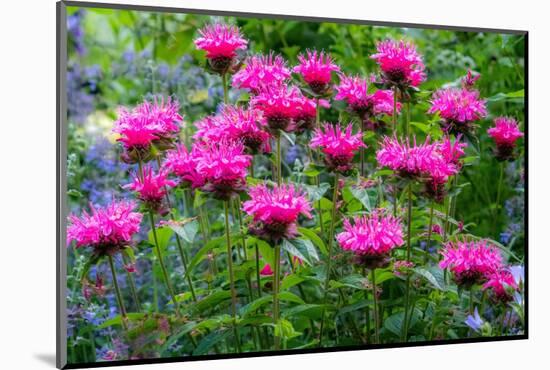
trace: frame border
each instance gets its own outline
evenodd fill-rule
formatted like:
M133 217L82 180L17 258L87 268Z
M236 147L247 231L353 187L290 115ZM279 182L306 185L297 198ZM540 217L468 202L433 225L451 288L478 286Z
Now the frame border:
M57 178L56 195L57 258L56 265L57 310L56 315L56 367L60 369L72 369L183 362L274 356L278 356L355 351L376 349L447 345L454 344L483 343L529 339L529 303L528 294L529 270L528 266L529 244L529 226L528 185L529 181L528 128L529 107L528 103L529 67L529 31L525 30L472 27L445 25L382 21L341 18L331 18L281 14L270 14L173 7L123 4L61 0L56 3L56 35L57 39L56 68L56 119L57 123L56 160L56 174ZM524 334L509 336L451 339L447 340L363 345L274 351L267 351L189 356L180 356L160 358L67 364L67 353L66 280L67 269L66 232L67 199L66 195L67 117L66 74L67 60L67 43L66 10L68 6L91 8L169 13L197 14L201 15L290 20L310 22L325 22L404 28L431 29L464 32L481 32L507 34L524 36L524 119L524 222L525 256L524 267L525 271L524 292Z

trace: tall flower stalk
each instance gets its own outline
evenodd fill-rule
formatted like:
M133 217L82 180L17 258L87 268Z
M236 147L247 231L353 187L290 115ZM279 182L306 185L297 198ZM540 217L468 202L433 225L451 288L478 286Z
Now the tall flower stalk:
M128 330L128 321L127 314L122 295L121 291L118 284L116 269L115 268L113 258L111 255L108 255L108 259L110 268L112 275L113 285L114 285L117 302L118 303L121 315L121 321L124 329Z
M409 183L407 189L408 198L407 217L407 239L406 260L409 264L411 260L411 247L412 225L412 183ZM410 287L411 283L410 280L411 274L407 272L406 284L404 313L402 333L402 340L407 341L408 336L409 316L410 294Z
M226 239L227 247L227 261L229 273L230 280L231 302L231 312L233 320L233 329L235 338L235 342L237 347L237 351L241 353L240 342L240 338L236 321L237 317L237 296L234 276L232 256L232 246L230 233L229 218L229 200L224 200L225 222Z

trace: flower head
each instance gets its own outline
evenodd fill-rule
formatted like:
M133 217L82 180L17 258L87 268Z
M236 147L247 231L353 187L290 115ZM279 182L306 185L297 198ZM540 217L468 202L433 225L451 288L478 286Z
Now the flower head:
M313 99L307 97L301 94L296 94L293 102L295 109L295 114L294 119L296 126L296 132L300 133L313 128L316 122L317 108L317 101ZM329 108L330 106L328 101L323 99L318 99L318 105L325 108Z
M263 88L270 86L279 86L291 77L290 70L287 68L286 63L282 56L271 53L268 55L255 55L250 57L243 68L238 71L233 77L232 82L233 87L237 88L246 89L253 93L257 93Z
M475 284L480 284L484 283L496 272L502 268L502 257L498 249L484 240L480 241L464 241L448 242L442 252L443 258L439 265L443 269L447 268L451 270L458 285L462 285L466 287L470 287Z
M360 259L356 262L360 262L369 268L381 267L388 263L387 258L391 250L402 245L403 241L402 224L400 220L390 215L385 215L379 210L373 212L369 215L357 216L353 219L353 225L348 218L344 220L344 231L337 235L336 238L342 248L354 252Z
M152 210L162 213L166 212L167 210L163 208L163 202L168 188L176 186L176 182L167 178L168 172L166 169L160 169L156 174L151 166L145 166L143 169L142 174L138 173L134 174L133 182L124 186L125 187L137 192L139 199L147 205Z
M508 117L499 117L494 120L495 126L488 129L488 133L494 140L497 147L495 154L498 160L508 160L514 158L514 154L515 142L524 135L519 129L517 121L515 119Z
M475 85L477 81L481 76L480 74L474 74L471 70L467 70L467 75L462 78L461 83L463 88L468 90L473 88Z
M335 71L336 72L340 71L340 67L334 63L331 57L323 52L313 51L308 50L305 55L301 53L298 57L299 65L293 68L293 72L298 73L302 76L304 80L316 94L323 94L326 90L331 80L331 72Z
M180 185L189 186L193 188L198 188L204 185L204 178L197 170L197 154L195 149L189 152L184 144L178 144L174 150L167 151L165 160L164 161L164 165L168 170L174 174L180 179L179 183Z
M269 142L271 135L263 129L267 124L260 110L248 109L228 105L223 107L221 112L216 116L209 116L196 123L197 131L194 137L197 139L212 141L224 140L231 141L241 141L251 153L270 153L270 146Z
M207 142L198 144L197 149L197 171L204 177L205 183L202 190L212 193L217 199L227 200L234 194L244 189L246 183L247 169L251 163L252 156L245 153L244 145L240 142L222 140L215 142Z
M424 64L422 58L418 53L414 44L402 40L398 41L391 40L388 40L377 43L377 53L370 57L377 61L382 71L385 80L389 83L404 88L411 86L416 87L426 79L426 75L424 71Z
M340 83L336 86L337 94L335 97L336 100L344 100L354 112L361 114L378 115L382 114L393 115L393 90L378 90L372 93L368 93L368 81L357 76L347 76L344 74L340 74ZM396 110L399 112L401 108L401 103L397 102Z
M510 271L506 269L501 269L501 270L494 272L489 278L487 282L483 285L483 289L486 290L490 289L492 294L491 298L497 302L507 303L513 299L513 294L518 288L514 277Z
M300 97L300 91L295 87L288 88L285 84L280 86L269 86L263 89L256 95L251 98L251 106L256 109L262 111L264 116L267 120L268 126L271 130L283 130L289 132L294 130L295 126L293 120L297 113L297 108L294 103L296 99Z
M132 236L139 231L140 224L142 219L142 214L134 211L136 203L125 201L118 202L114 201L106 207L102 208L97 208L90 204L91 213L84 212L80 217L73 215L68 216L69 225L67 228L67 239L68 243L74 240L77 248L82 247L90 247L94 249L94 253L100 255L106 254L112 255L131 244Z
M278 242L283 238L294 238L297 234L297 222L300 214L311 219L311 206L304 193L295 188L292 184L276 186L270 189L264 183L250 188L249 193L251 199L243 203L243 210L253 217L253 224L250 229L251 233L255 234L269 241Z
M475 306L474 315L468 315L466 320L464 321L467 326L468 326L473 330L477 332L480 332L484 323L483 319L480 317L477 306L476 308Z
M444 121L444 127L445 131L456 134L472 132L474 122L483 118L487 115L486 101L479 98L479 92L474 89L469 89L449 87L437 90L432 97L431 106L427 112L431 114L438 113Z
M197 48L206 51L206 55L213 70L221 74L225 73L231 65L236 55L236 51L246 49L248 41L241 36L239 28L235 26L221 23L210 24L199 30L199 37L193 41Z
M183 118L178 112L179 108L178 102L170 99L155 99L153 102L145 101L131 110L121 107L118 112L118 116L112 131L120 135L119 141L121 141L126 151L122 159L131 163L151 160L152 156L150 148L153 144L158 150L164 150L172 147L172 142L180 129Z
M310 143L310 147L315 148L320 147L325 156L325 163L329 170L345 173L352 169L352 161L356 151L362 147L366 147L362 140L362 133L352 134L352 126L351 122L343 131L338 124L336 125L325 123L322 129L316 129L314 136Z
M403 177L414 178L447 176L456 173L456 166L446 162L441 154L437 151L437 145L430 143L429 136L423 144L417 145L415 137L411 146L409 139L401 142L395 137L392 138L385 136L376 155L379 165L388 167L397 172Z

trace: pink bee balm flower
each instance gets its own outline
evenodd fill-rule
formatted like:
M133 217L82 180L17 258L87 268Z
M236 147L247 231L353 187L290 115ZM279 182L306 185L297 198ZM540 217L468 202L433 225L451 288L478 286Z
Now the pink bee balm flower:
M237 55L235 50L243 50L247 48L248 41L241 36L240 31L238 27L221 23L210 24L199 30L199 37L193 41L198 49L206 51L206 55L213 70L221 74L226 73Z
M335 71L336 72L340 71L340 67L334 63L331 57L323 52L313 51L308 50L306 54L307 55L301 54L298 57L300 64L293 68L293 72L298 73L302 76L304 80L310 87L315 94L324 94L331 80L331 72Z
M243 203L243 210L253 217L253 223L250 229L251 233L271 242L278 243L284 238L294 238L297 234L297 222L300 214L311 219L311 206L306 198L305 194L298 190L291 184L287 185L275 186L270 190L264 183L250 188L249 193L251 199Z
M177 182L167 179L168 171L165 169L161 169L155 173L150 165L143 168L142 174L138 173L134 174L133 182L124 186L124 188L128 188L138 193L138 198L147 205L147 207L154 211L159 212L162 214L168 210L163 209L163 201L167 193L167 188L177 186Z
M340 83L336 86L337 94L335 97L336 100L344 100L352 110L360 115L366 113L372 116L382 114L393 115L393 90L378 90L373 93L368 93L368 81L357 76L347 76L344 74L340 74ZM401 103L397 102L396 106L398 113L401 108Z
M179 102L169 99L165 100L161 99L156 99L152 102L145 101L131 110L121 107L118 112L118 119L116 120L112 131L120 135L119 141L122 143L126 151L122 158L125 162L134 163L141 161L145 162L153 158L150 149L153 144L158 150L164 150L172 147L172 142L180 130L183 117L178 113L179 107Z
M353 252L358 257L355 262L371 269L387 265L389 252L393 249L404 244L402 230L403 226L400 220L390 215L385 215L379 210L367 215L353 217L353 225L349 219L345 219L343 225L344 231L337 235L336 239L342 248Z
M415 137L412 146L408 138L405 141L401 142L395 137L392 138L385 136L380 144L380 149L377 151L376 156L379 165L387 167L397 172L403 177L419 177L426 173L432 168L435 148L429 141L428 137L423 144L417 145Z
M273 131L282 130L289 132L293 131L295 127L293 120L297 113L297 108L294 101L300 96L299 90L295 87L288 88L285 84L280 86L270 86L263 89L256 95L251 98L251 106L256 109L262 111L264 116L267 120L269 129Z
M469 90L451 87L437 90L433 95L428 113L433 114L438 113L444 121L444 130L455 134L472 132L474 126L474 122L483 118L487 115L486 105L486 101L479 98L479 92L474 89Z
M260 275L265 276L272 276L273 274L273 272L270 265L268 264L267 263L261 271L260 270Z
M196 149L189 152L184 144L178 144L175 149L166 152L166 157L164 161L164 165L166 169L176 175L180 180L179 184L185 186L189 186L194 189L204 186L204 177L197 171L197 162L198 164Z
M310 143L310 147L315 148L320 147L325 155L325 164L329 170L345 173L350 171L353 166L352 161L355 153L359 148L367 146L363 143L361 133L356 134L352 134L352 123L349 124L343 132L339 124L335 125L325 123L322 129L316 129L315 134Z
M460 159L465 153L464 148L466 148L467 144L461 141L461 136L459 135L453 142L449 136L445 136L441 142L436 143L437 147L437 151L441 154L444 160L448 163L455 164L459 169L462 165Z
M456 283L468 288L475 284L481 284L485 282L496 272L502 268L502 257L496 247L483 240L484 241L464 241L448 242L442 252L443 258L439 265L443 269L448 268L453 273Z
M210 141L226 140L231 141L241 141L251 153L268 153L271 151L269 142L271 137L269 133L263 130L267 124L265 119L259 110L230 106L224 106L221 112L216 116L210 116L196 123L197 131L194 138Z
M402 89L411 86L416 87L426 79L426 75L424 71L425 67L422 58L418 53L414 44L402 40L398 41L391 40L387 40L377 43L377 53L371 56L379 65L387 82L397 86Z
M473 88L475 85L477 81L481 76L480 74L475 74L470 70L468 70L466 76L462 78L461 84L462 83L463 88L468 90Z
M271 53L268 55L254 55L248 59L246 65L233 76L232 83L233 87L242 89L246 89L255 94L259 92L263 88L270 86L280 86L291 77L290 71L287 67L285 61L282 56Z
M223 140L223 141L203 143L197 147L197 170L205 179L204 191L212 193L217 199L227 200L236 193L244 189L246 183L247 169L251 165L252 156L244 153L245 148L243 144L239 142L230 142Z
M524 135L519 129L517 121L515 119L508 117L497 117L494 121L495 126L488 129L487 133L494 139L497 148L495 154L496 158L502 161L512 159L514 158L514 154L515 142Z
M518 289L518 285L517 285L513 275L507 269L503 269L492 274L482 288L485 290L490 290L492 294L491 299L496 302L507 303L513 299L513 295L512 293Z
M295 98L293 103L295 108L295 115L294 120L296 124L296 132L299 133L309 130L313 129L316 122L317 108L317 100L309 98L301 94L297 94ZM318 99L318 103L320 107L329 108L330 106L329 101L322 99Z
M90 214L84 211L80 218L72 214L68 218L69 224L67 228L67 242L76 241L76 248L85 247L89 247L93 248L96 255L112 255L131 244L133 235L138 232L142 218L142 214L134 211L136 203L124 201L117 202L115 201L103 208L97 208L90 204L91 212Z

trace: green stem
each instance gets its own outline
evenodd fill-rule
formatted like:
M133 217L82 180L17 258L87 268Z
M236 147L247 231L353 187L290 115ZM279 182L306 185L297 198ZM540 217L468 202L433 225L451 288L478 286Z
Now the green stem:
M177 317L181 317L180 309L179 304L176 299L168 273L162 256L162 252L159 245L158 240L154 219L154 213L151 211L149 211L149 215L151 230L153 234L155 248L159 262L168 292L170 296L175 307Z
M474 313L474 291L473 287L470 287L469 302L469 311L470 315L473 315Z
M334 236L334 232L335 222L337 211L338 186L339 176L338 172L335 173L333 196L332 200L333 204L332 210L332 214L329 232L329 237L327 247L327 264L325 280L324 285L323 308L320 327L319 338L319 347L323 346L322 345L323 335L325 323L326 315L326 307L328 295L328 291L330 279L330 275L332 258L332 243Z
M131 294L133 298L136 309L139 313L141 311L141 307L137 292L135 281L132 274L128 271L126 271L128 282L128 284L130 288ZM127 264L128 263L124 253L122 253L122 257L125 264Z
M231 309L233 321L233 327L236 345L237 345L237 350L240 354L241 351L240 346L240 340L236 322L237 311L236 307L237 303L237 297L235 285L233 268L232 255L232 247L230 234L229 221L229 200L224 201L225 219L226 238L227 244L227 261L229 273L230 280L231 300Z
M408 195L407 226L407 244L406 259L409 263L411 259L411 242L412 220L412 183L409 183L407 190ZM402 336L402 340L406 342L408 334L408 317L410 301L410 278L411 274L408 272L406 281L405 304L404 317L403 321Z
M503 163L500 163L499 168L499 179L497 187L497 192L495 208L495 215L493 219L493 233L496 233L496 229L498 224L498 220L500 215L500 204L501 192L504 174L504 167Z
M393 92L393 113L392 117L393 125L393 132L394 136L396 134L397 126L397 87L394 87Z
M320 199L317 203L318 212L319 216L320 227L321 235L324 236L324 226L322 210L321 205L321 201ZM316 119L315 126L318 130L320 127L320 110L319 99L316 99ZM315 175L315 181L318 188L320 187L320 179L319 175ZM317 157L319 157L319 152L317 149L316 154L317 152ZM309 151L311 152L309 145L307 145Z
M282 178L281 159L281 136L280 132L278 132L276 138L276 142L277 158L276 163L277 169L277 182L278 186L280 186L282 182Z
M111 271L112 275L113 284L115 289L116 296L120 311L122 319L122 324L125 330L127 330L128 329L127 318L126 308L125 308L120 289L118 284L116 271L114 266L113 257L110 255L108 255L108 258Z
M365 332L366 344L370 344L370 311L369 306L365 307ZM365 266L364 268L363 266L362 271L364 278L367 278L367 272ZM364 289L364 297L365 301L368 301L368 291Z
M274 339L274 349L279 351L280 345L280 337L278 334L279 330L277 329L279 318L279 300L278 296L279 292L280 276L280 245L276 244L274 248L274 262L273 285L273 322L275 330Z
M228 94L227 77L227 73L223 73L222 78L223 89L224 97L224 104L227 105L229 99Z
M410 132L410 114L411 116L410 102L408 99L406 105L407 106L407 110L406 117L405 125L406 137L409 138Z
M433 223L434 206L433 201L430 205L430 214L428 228L428 233L426 249L424 257L424 263L425 265L428 261L429 252L431 244L431 240Z
M375 343L380 343L379 334L379 320L378 305L378 301L376 289L375 270L376 269L372 269L371 273L372 275L372 285L373 303L374 301L373 308L374 321L375 333Z
M360 150L360 172L362 177L366 176L365 175L364 164L365 166L365 148L363 145ZM365 127L364 123L362 119L359 120L361 120L360 124L361 132L361 139L363 142L364 138L364 135Z

